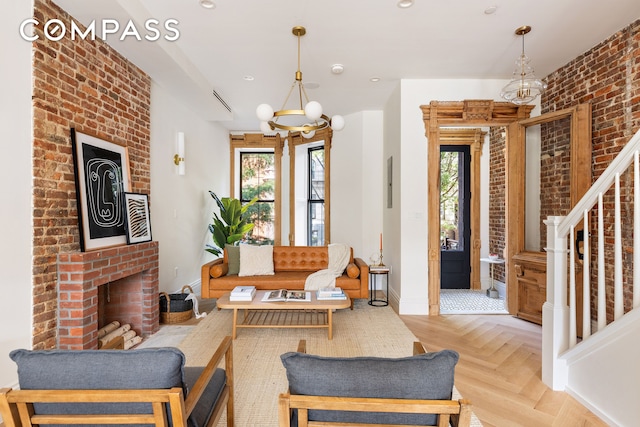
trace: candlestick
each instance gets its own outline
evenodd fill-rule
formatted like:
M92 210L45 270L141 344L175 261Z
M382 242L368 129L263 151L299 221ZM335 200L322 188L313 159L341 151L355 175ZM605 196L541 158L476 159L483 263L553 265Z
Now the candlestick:
M381 252L383 248L382 239L382 233L380 233L380 250Z

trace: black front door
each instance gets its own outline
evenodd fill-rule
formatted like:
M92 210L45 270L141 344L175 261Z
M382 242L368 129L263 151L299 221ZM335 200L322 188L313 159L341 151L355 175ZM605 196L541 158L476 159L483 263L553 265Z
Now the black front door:
M469 146L457 145L442 145L440 149L441 158L440 169L441 184L440 193L440 226L441 248L441 289L470 289L470 201L471 197L470 186L470 151Z

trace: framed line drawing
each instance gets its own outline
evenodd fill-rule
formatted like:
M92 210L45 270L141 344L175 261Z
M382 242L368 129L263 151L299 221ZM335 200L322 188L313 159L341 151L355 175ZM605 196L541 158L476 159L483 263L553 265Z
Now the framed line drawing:
M124 193L130 190L130 181L128 151L126 147L83 133L79 132L72 128L71 133L72 148L75 166L76 192L78 210L81 251L85 251L126 244L126 238L124 208Z
M148 196L146 194L132 193L125 193L125 210L127 243L132 244L150 241L152 240L150 219L149 212Z

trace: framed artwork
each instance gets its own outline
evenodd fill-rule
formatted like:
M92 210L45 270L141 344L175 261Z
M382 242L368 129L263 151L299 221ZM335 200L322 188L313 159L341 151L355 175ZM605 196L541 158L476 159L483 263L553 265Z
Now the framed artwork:
M71 136L75 167L76 191L78 210L81 251L86 251L112 246L127 244L125 227L124 204L124 198L125 192L130 191L130 181L128 151L126 147L83 133L71 128Z
M151 233L151 228L149 212L148 197L146 194L132 193L125 193L125 210L127 243L131 244L150 241L152 240Z

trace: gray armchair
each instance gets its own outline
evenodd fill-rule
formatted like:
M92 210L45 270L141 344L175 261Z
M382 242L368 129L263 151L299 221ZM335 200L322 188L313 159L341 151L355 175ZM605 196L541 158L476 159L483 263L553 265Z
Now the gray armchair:
M401 358L359 357L348 358L315 356L306 354L305 342L301 341L297 352L286 353L281 356L289 383L289 391L279 395L279 427L370 425L387 424L398 425L450 426L469 426L471 417L471 404L464 400L452 400L454 368L458 360L458 353L448 350L427 354L420 343L414 343L414 356Z
M0 389L0 410L6 427L46 424L55 425L139 425L209 427L215 425L226 407L228 426L234 426L232 342L231 337L225 337L205 367L185 367L185 355L176 348L151 348L135 350L101 350L67 351L58 350L40 351L16 350L9 354L18 366L20 390ZM224 369L217 366L224 360Z

